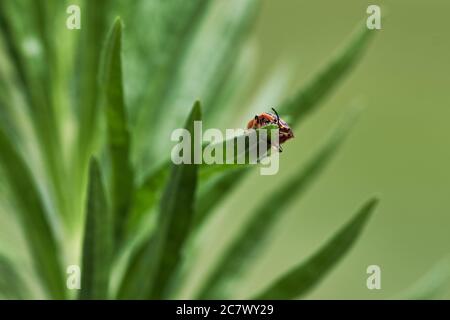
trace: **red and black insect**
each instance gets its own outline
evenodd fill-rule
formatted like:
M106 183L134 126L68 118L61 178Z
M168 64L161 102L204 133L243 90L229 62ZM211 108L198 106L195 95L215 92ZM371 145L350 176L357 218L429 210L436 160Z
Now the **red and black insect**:
M280 142L279 150L282 151L281 144L290 139L294 137L293 131L285 121L280 118L276 110L272 108L274 113L268 113L264 112L258 115L255 115L254 119L250 120L247 125L247 129L257 129L268 125L273 124L277 125L279 132L279 144Z

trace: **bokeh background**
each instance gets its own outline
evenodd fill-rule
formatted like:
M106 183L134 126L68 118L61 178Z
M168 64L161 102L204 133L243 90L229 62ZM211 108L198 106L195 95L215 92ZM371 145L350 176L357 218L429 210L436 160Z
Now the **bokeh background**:
M275 277L309 255L349 218L360 202L370 194L380 194L381 204L355 247L308 298L315 299L366 299L391 298L411 285L444 256L450 252L450 167L450 89L450 52L449 29L446 17L450 2L442 0L422 1L363 1L357 0L331 1L265 0L253 36L258 48L258 73L254 81L256 85L266 85L266 90L294 92L297 87L305 83L336 49L360 21L365 22L367 5L377 4L382 7L382 25L363 60L330 97L321 104L321 110L308 119L300 128L295 128L296 139L287 143L281 158L280 171L276 177L261 177L257 173L237 190L232 201L228 201L215 221L216 229L209 235L225 239L245 218L246 209L253 207L261 192L267 193L303 163L306 158L301 150L312 150L320 144L337 118L351 105L360 104L366 108L341 151L316 184L283 215L267 252L237 296L242 296L263 286L267 279ZM366 267L372 264L380 265L382 272L382 290L368 290L366 286ZM220 250L214 244L207 248L198 267L202 268Z
M235 112L236 126L241 127L245 125L242 119L251 118L257 111L267 111L283 98L292 94L326 63L335 50L343 45L357 25L365 23L367 5L376 4L382 6L382 30L378 30L368 50L357 66L321 104L320 109L294 130L296 138L288 142L281 157L280 172L275 176L260 176L257 170L229 196L198 239L202 244L195 270L179 297L188 297L229 239L243 224L261 196L267 195L300 167L325 139L334 123L351 106L362 105L365 109L339 153L314 185L284 213L277 224L269 246L246 280L239 285L234 298L241 298L253 293L312 253L340 227L370 195L379 194L381 202L355 247L307 298L314 299L381 299L394 297L414 283L440 260L450 253L450 45L448 16L450 2L446 0L397 0L393 1L331 0L262 0L261 10L250 37L254 67L250 86L245 88ZM22 268L29 271L29 262L25 256L26 246L15 224L2 218L0 228L0 250L16 257ZM382 273L382 290L368 290L366 286L366 267L373 264L380 265ZM31 271L23 274L33 283ZM449 287L444 298L450 298Z

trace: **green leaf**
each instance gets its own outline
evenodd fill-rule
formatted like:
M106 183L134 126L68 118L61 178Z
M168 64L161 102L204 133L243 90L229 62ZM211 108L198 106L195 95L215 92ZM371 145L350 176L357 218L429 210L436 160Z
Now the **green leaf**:
M427 300L434 299L438 298L440 294L444 293L448 287L450 283L450 257L447 257L436 263L436 264L428 271L416 282L410 287L396 296L395 299L422 300Z
M39 144L40 153L49 181L49 189L57 210L68 220L67 194L61 186L64 186L64 166L60 159L61 152L60 131L52 99L51 76L47 61L51 60L44 39L40 37L42 29L42 16L44 9L37 11L28 9L36 3L20 1L2 1L0 5L0 30L5 42L5 46L17 76L21 97L26 102L27 110L33 120L32 125ZM21 15L24 11L28 11L26 15ZM4 81L9 79L0 79Z
M352 110L341 122L333 132L328 140L316 155L302 169L279 188L274 191L271 196L263 201L254 212L251 219L234 240L220 259L216 267L204 283L203 287L200 291L200 298L210 298L223 295L223 288L225 284L229 284L231 280L239 279L246 267L253 262L255 256L264 246L265 242L269 237L269 231L274 224L281 216L282 210L294 200L298 199L301 194L306 191L308 187L319 175L336 152L349 131L355 119L355 111Z
M63 274L59 258L59 249L53 231L49 222L45 206L30 172L29 169L21 156L15 148L12 142L0 127L0 164L3 168L4 173L14 196L23 230L25 236L32 255L35 268L43 286L51 297L57 299L61 299L65 297L65 284L63 278Z
M18 38L15 34L10 22L7 19L8 7L6 3L2 2L0 5L0 29L2 33L2 37L4 38L5 46L12 61L16 70L19 80L26 90L27 75L24 62L21 56L20 50L20 46Z
M150 211L157 203L160 198L164 184L165 184L170 173L170 164L166 163L149 176L140 187L139 186L133 195L132 208L131 208L127 223L127 235L132 236L136 233L145 217L146 213Z
M130 265L122 282L122 286L119 291L119 298L162 298L173 274L182 257L182 249L190 230L190 226L194 215L194 201L197 182L197 164L183 164L177 165L173 164L168 182L160 203L160 209L155 233L137 252L132 258ZM194 121L201 121L200 103L196 101L185 127L191 134L191 138L195 139L191 144L191 155L194 151L194 142L198 137L194 137Z
M199 189L195 219L193 228L195 229L199 228L212 212L214 207L218 205L224 197L232 188L234 186L245 177L245 173L248 171L248 167L244 166L241 168L237 168L233 170L228 170L219 175L207 180Z
M276 280L260 293L253 298L255 299L294 299L306 293L319 283L326 275L350 249L357 239L378 202L378 198L373 198L366 202L354 217L339 231L319 250L305 262L294 268Z
M57 17L61 16L65 11L66 7L64 1L56 1L36 0L28 2L28 6L33 15L34 25L35 23L37 33L41 43L42 43L45 53L47 61L51 61L54 57L54 47L57 42L53 41L52 37L54 32L54 30L57 26L54 22L59 21ZM47 72L51 72L53 70L48 70Z
M120 243L128 213L134 185L134 173L130 161L130 136L128 128L127 118L123 91L122 64L121 60L122 42L122 23L118 18L108 36L103 55L100 80L103 99L102 104L106 115L107 133L107 141L109 154L111 165L111 177L110 182L112 206L111 210L113 214L115 242Z
M365 25L359 26L356 32L351 39L337 55L330 61L328 61L324 68L313 77L312 80L293 97L281 105L278 111L288 115L292 119L292 123L296 123L300 121L316 109L318 103L338 85L342 79L353 67L362 55L368 44L374 32L368 29Z
M78 75L76 79L77 101L76 101L78 121L78 138L76 166L74 169L79 173L73 177L78 180L73 182L82 190L85 186L85 176L86 168L88 164L92 149L98 138L99 104L99 94L98 77L100 70L100 62L102 49L109 25L108 20L112 1L106 0L99 0L95 1L84 1L82 21L82 28L77 32L80 32L80 39L77 54L79 58Z
M24 299L25 295L25 290L26 288L20 275L17 273L16 268L10 260L4 255L0 254L0 297L7 299Z
M92 159L90 163L88 193L87 200L83 247L82 258L82 270L80 299L104 299L108 298L108 289L110 270L111 266L112 242L111 217L108 209L105 191L103 186L101 172L97 160Z

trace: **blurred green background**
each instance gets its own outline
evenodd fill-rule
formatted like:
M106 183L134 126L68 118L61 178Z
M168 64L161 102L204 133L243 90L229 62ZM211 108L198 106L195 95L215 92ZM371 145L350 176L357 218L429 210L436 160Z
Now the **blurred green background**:
M292 204L276 226L269 246L248 278L239 285L234 298L242 298L256 292L269 282L311 254L348 220L358 207L369 195L379 194L381 203L356 245L344 259L307 298L314 299L366 299L391 298L412 284L450 251L450 202L448 197L450 189L450 92L450 44L448 18L450 2L445 0L412 0L378 1L344 0L338 1L262 0L262 7L251 37L250 63L255 63L250 86L245 88L241 99L236 102L236 127L242 127L257 112L267 111L278 102L296 92L330 57L335 50L343 45L358 24L365 23L367 6L372 3L382 6L382 26L366 53L357 66L320 105L320 110L294 130L296 138L288 142L281 157L280 172L275 176L260 176L258 169L232 193L197 240L202 245L195 271L180 297L188 297L232 234L236 233L262 196L267 195L296 171L327 136L336 120L351 106L360 105L366 108L338 155L317 182L297 201ZM13 222L2 218L0 228L0 250L17 257L23 269L29 269L29 258L21 256L27 249L17 227ZM368 290L366 286L366 267L374 264L380 266L382 271L381 290ZM9 196L0 189L3 202ZM33 277L30 272L23 275Z
M245 209L253 207L261 192L268 193L277 186L272 183L282 181L304 162L309 152L320 144L334 122L350 105L361 104L366 108L341 151L319 180L297 203L293 204L277 226L270 248L238 295L255 292L271 279L287 270L316 249L345 221L368 194L379 194L382 202L356 246L308 298L315 299L367 299L390 298L412 284L435 263L450 252L450 167L450 90L450 42L447 18L450 2L442 0L363 1L357 0L331 1L265 0L253 38L258 48L258 73L254 81L260 85L268 84L275 91L285 89L291 93L322 65L361 20L364 24L368 4L379 4L382 8L382 26L362 61L330 97L322 103L321 110L308 119L301 128L295 128L296 139L288 142L281 157L279 175L262 177L256 173L237 190L232 201L228 201L215 221L215 229L204 237L216 235L223 240L245 219ZM368 290L366 286L366 267L371 264L380 265L382 272L382 290ZM219 248L212 244L204 253L199 269L212 259ZM270 78L274 69L279 76Z

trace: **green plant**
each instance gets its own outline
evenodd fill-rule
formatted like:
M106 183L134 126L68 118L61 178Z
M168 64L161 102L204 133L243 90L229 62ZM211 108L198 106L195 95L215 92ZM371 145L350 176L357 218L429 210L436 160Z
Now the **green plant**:
M226 124L227 116L248 79L239 75L247 68L244 47L247 32L254 19L258 0L234 0L220 2L197 0L149 1L76 1L83 9L82 30L68 31L65 26L67 1L16 0L0 2L0 153L3 220L7 217L19 223L30 254L39 289L31 290L36 284L22 276L27 268L15 268L19 263L5 254L0 260L0 295L8 298L39 297L62 299L72 297L73 292L66 289L65 270L68 265L81 263L82 277L79 298L87 299L118 298L156 299L173 297L189 269L189 260L195 256L189 243L218 205L252 168L247 166L172 165L168 160L169 151L165 137L184 122L187 129L192 130L193 120L203 120L207 125ZM232 297L227 287L228 282L245 275L254 255L262 252L271 224L294 196L298 197L316 178L341 144L354 118L351 112L337 127L328 140L306 166L275 192L273 197L284 201L263 200L242 232L232 243L194 298ZM355 242L377 202L371 198L358 211L354 217L316 254L258 294L257 298L298 298L317 284ZM348 43L297 95L280 103L279 111L296 125L316 109L320 102L353 66L367 46L372 33L361 26ZM191 110L186 101L192 102L200 96L204 110L197 101ZM121 21L113 18L120 13L126 25L124 36Z

